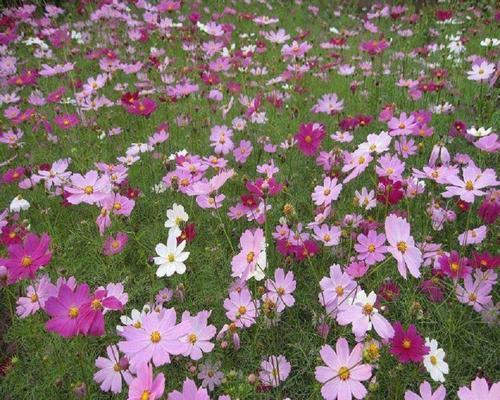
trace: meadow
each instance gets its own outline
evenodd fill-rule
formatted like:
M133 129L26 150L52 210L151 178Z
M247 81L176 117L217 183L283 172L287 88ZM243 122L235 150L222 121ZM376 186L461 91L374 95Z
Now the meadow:
M315 399L494 400L500 398L498 256L500 200L498 168L500 9L488 1L401 2L395 4L328 1L81 0L54 5L37 2L1 9L0 22L0 398L5 400L44 399L217 400L242 399Z

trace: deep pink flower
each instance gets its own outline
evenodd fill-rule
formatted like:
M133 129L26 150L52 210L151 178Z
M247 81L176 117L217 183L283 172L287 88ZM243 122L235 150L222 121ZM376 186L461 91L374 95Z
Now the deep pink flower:
M142 99L138 99L126 105L126 110L131 114L136 115L140 115L148 117L155 111L157 107L157 103L153 100L148 98L144 98Z
M311 156L315 154L319 148L322 140L326 134L324 126L318 123L310 123L306 124L301 124L298 132L295 136L296 141L297 139L299 149L302 153L308 156Z
M62 284L56 297L50 297L45 304L45 310L51 319L46 322L45 326L48 331L54 332L64 337L77 336L80 332L79 318L83 305L89 302L89 287L85 284L78 285L74 291L66 284Z
M54 118L54 123L60 128L64 130L69 129L75 126L79 123L79 120L76 114L62 114L64 115L59 115Z
M107 256L118 254L123 251L124 248L128 241L128 235L123 232L117 232L116 237L110 236L106 239L103 245L103 254Z
M116 297L108 295L107 290L102 289L96 291L94 295L90 298L81 306L78 318L79 331L84 335L100 336L104 334L105 330L105 322L103 313L105 309L110 310L121 310L124 306Z
M469 264L469 260L465 257L460 257L460 255L456 250L452 250L449 255L442 255L438 260L442 272L447 276L453 279L462 279L471 274L472 270Z
M34 279L36 271L50 262L53 254L48 250L52 239L45 232L40 238L35 234L31 233L27 235L22 244L13 244L8 247L9 258L5 259L0 259L0 264L5 266L9 273L9 283L14 283L22 279Z
M391 347L390 351L401 363L415 362L419 362L423 360L424 355L428 354L430 350L425 344L425 340L419 335L414 325L410 325L406 331L398 320L393 326L395 334L391 340Z

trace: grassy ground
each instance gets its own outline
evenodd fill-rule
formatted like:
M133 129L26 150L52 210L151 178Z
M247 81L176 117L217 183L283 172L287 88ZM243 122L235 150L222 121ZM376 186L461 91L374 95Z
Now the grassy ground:
M178 311L212 309L211 322L219 328L227 321L222 304L230 284L230 260L234 254L221 231L221 223L215 213L198 208L193 199L172 191L156 194L151 189L166 173L164 162L147 154L130 169L129 183L143 191L129 220L113 223L112 232L128 232L130 240L124 252L109 258L101 253L102 242L94 223L97 208L89 206L61 207L59 198L48 197L42 185L22 195L30 201L31 209L23 215L35 232L49 232L53 243L53 261L45 270L53 278L72 275L93 287L123 281L130 298L126 309L139 308L165 286L185 285L185 300L171 303ZM455 64L438 52L425 59L408 55L412 49L434 42L446 44L445 35L462 30L468 39L466 55L487 53L479 42L498 33L498 24L483 25L480 19L461 18L463 25L437 25L433 5L424 9L420 23L411 26L414 36L403 39L389 30L396 22L386 18L376 22L380 30L393 40L390 49L373 61L377 74L385 63L390 69L390 74L373 77L354 77L363 83L355 95L348 89L353 77L343 77L331 71L325 81L308 72L299 83L305 93L293 93L282 111L266 105L268 124L252 124L236 138L252 140L256 151L224 188L226 199L221 218L235 247L243 230L255 226L242 220L230 221L225 215L228 206L235 203L244 189L244 178L255 176L255 166L270 158L255 142L263 134L277 144L296 132L301 122L323 121L329 133L337 130L338 118L310 114L310 108L322 94L334 92L345 101L344 116L362 113L376 116L385 103L395 103L399 110L414 111L445 101L457 106L453 115L433 115L434 136L422 141L422 151L407 162L407 169L425 166L433 145L443 139L455 118L472 125L499 128L500 113L494 108L499 89L480 90L477 83L466 80L467 63ZM319 399L319 385L314 378L314 368L319 365L318 350L326 341L317 335L314 324L323 311L318 302L318 282L332 263L345 263L353 245L346 238L333 252L325 248L310 263L295 262L290 266L297 278L296 306L286 311L277 327L267 328L262 320L242 334L242 346L239 352L217 348L203 359L221 360L223 373L237 372L217 393L230 392L235 398L248 399ZM103 353L106 346L119 341L114 329L120 314L107 315L105 337L79 337L67 340L44 331L45 314L39 313L26 319L10 318L9 308L23 291L24 283L0 291L3 342L1 360L14 356L14 365L0 381L0 399L74 399L74 386L84 381L89 399L108 399L93 381L94 360ZM70 131L57 131L61 141L55 146L25 126L25 147L18 151L17 165L36 165L71 156L71 171L84 172L93 168L95 161L113 162L133 142L144 142L160 122L170 122L170 139L159 147L164 156L185 148L192 154L209 155L209 129L245 112L237 103L224 121L220 112L212 112L206 100L198 94L176 102L162 102L150 119L130 116L120 107L99 110L95 116L99 130L119 126L125 130L121 135L100 140L97 131L80 125ZM400 298L388 307L387 319L416 324L422 335L437 339L451 368L445 385L452 399L459 386L468 385L479 371L496 382L499 378L498 357L499 329L486 326L471 308L459 303L451 290L442 304L430 303L417 289L416 279L402 280L393 259L361 282L366 291L376 290L390 276L401 288ZM350 48L340 52L347 63L359 56L358 44L371 36L360 23L365 13L346 4L340 17L332 14L336 7L320 0L318 17L308 12L306 4L292 7L289 2L275 2L271 12L262 4L236 4L236 10L279 17L279 25L292 35L300 28L311 32L306 40L315 45L309 54L324 57L329 53L318 46L332 36L328 28L359 29L361 33L348 39ZM270 232L277 223L287 202L295 207L299 220L307 222L315 216L309 193L322 179L313 159L302 156L296 148L272 156L280 168L279 179L288 182L286 191L272 201L267 226ZM165 212L175 202L184 205L192 221L196 223L198 236L189 246L188 273L158 280L154 275L155 269L147 263L157 243L166 241ZM369 395L374 399L402 399L406 389L415 389L429 375L418 365L403 366L384 352L376 374L378 389ZM77 67L66 76L39 80L39 89L45 94L77 77L83 80L99 73L98 64L82 57L89 50L105 43L112 29L104 24L92 24L90 43L78 47L78 54L69 54L68 48L55 50L56 62L73 61ZM459 214L456 224L448 224L441 233L432 231L426 211L427 195L402 204L408 211L414 237L419 242L429 235L449 250L458 248L456 235L465 230L467 214ZM289 379L271 393L259 394L247 381L248 374L257 371L263 356L283 353L293 366ZM394 86L400 76L415 79L421 71L430 71L424 62L437 64L448 71L448 87L441 92L426 94L418 102L409 100L404 89ZM263 84L286 68L280 56L281 46L268 43L268 51L254 58L269 69L269 75L260 78L238 72L232 79L240 83L248 97L269 89ZM171 73L180 78L182 69L192 64L181 47L180 35L176 30L168 40L153 32L147 44L134 43L136 59L145 58L150 47L163 48L174 61ZM373 187L374 167L344 187L335 211L336 221L346 214L360 211L353 208L353 193L364 186ZM460 138L447 145L451 153L468 153L481 168L498 166L498 156L481 152ZM166 376L166 392L177 389L188 374L188 360L182 359L160 369ZM239 38L238 34L259 32L254 22L235 17L224 19L237 25L233 40L237 47L253 42L254 38ZM375 120L369 127L357 129L353 143L340 145L343 149L352 150L370 133L384 130L387 126ZM28 67L38 67L41 61L30 56L32 49L20 44L14 46L16 55ZM135 76L118 73L112 84L105 87L102 93L113 100L118 99L113 83L135 83ZM340 335L353 339L350 329L333 323L326 343L333 344ZM0 188L0 210L20 191L14 184ZM268 252L270 271L286 264L271 242ZM499 239L493 226L487 240L478 247L494 252ZM471 3L452 2L445 5L459 15L466 10ZM191 116L192 122L186 128L175 125L175 117L181 113ZM73 22L84 18L71 11L59 20ZM160 87L159 71L148 70L148 77ZM224 2L206 2L210 10L223 10ZM53 105L41 108L49 120L55 115ZM0 161L14 154L4 146L0 147ZM124 39L126 26L120 25L113 35ZM480 226L480 221L472 211L470 226ZM431 40L428 28L438 29L440 36ZM323 146L328 149L339 145L327 138ZM396 51L406 54L401 60L391 60ZM376 210L362 215L383 219ZM438 197L443 188L435 187L429 191ZM62 104L62 108L71 113L75 108ZM116 50L126 59L123 45ZM23 99L32 89L22 89ZM196 72L188 75L199 82ZM201 35L196 33L195 41L201 41ZM22 26L28 36L30 27Z

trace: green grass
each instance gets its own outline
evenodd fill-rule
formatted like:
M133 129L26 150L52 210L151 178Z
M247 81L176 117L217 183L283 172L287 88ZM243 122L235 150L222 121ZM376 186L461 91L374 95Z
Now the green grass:
M125 311L143 307L161 288L185 285L185 301L174 300L171 304L178 312L212 310L210 322L219 328L227 322L222 304L230 284L232 253L216 213L200 209L192 199L171 190L157 195L150 190L167 173L163 162L146 154L129 170L129 182L143 191L129 220L114 221L110 232L127 231L130 240L123 254L105 258L101 251L102 241L94 222L99 209L89 206L61 207L59 198L48 197L42 185L22 194L32 205L24 214L34 232L49 232L53 243L53 261L44 271L54 278L71 275L93 287L122 281L130 298ZM249 139L254 145L254 153L223 190L226 198L220 215L235 249L242 232L256 224L226 218L227 207L235 203L244 189L244 178L255 178L255 166L269 158L255 142L263 134L277 144L296 132L301 122L322 121L330 134L337 129L337 118L310 114L310 108L322 94L334 92L345 101L344 116L362 113L376 117L383 104L394 102L400 111L415 111L446 100L457 107L453 115L433 115L434 136L422 141L423 151L406 161L406 171L426 165L432 146L444 139L451 123L458 118L471 125L499 128L500 114L493 101L500 95L496 87L479 92L479 84L466 80L467 62L456 65L438 52L425 59L405 56L403 60L390 62L394 52L408 52L433 41L445 45L444 35L463 29L468 39L466 55L486 55L487 50L478 44L483 38L497 35L496 24L484 25L476 18L459 25L436 25L433 4L424 10L421 21L411 27L415 35L404 39L389 30L392 20L383 18L376 25L394 42L382 57L374 59L374 70L379 73L381 64L391 63L391 74L374 77L342 77L331 71L323 81L309 72L298 84L306 90L303 95L293 93L281 112L265 104L268 120L266 125L249 124L244 133L235 133L236 140ZM220 360L228 381L216 393L228 393L239 399L320 399L319 385L314 378L314 368L321 363L318 349L325 343L334 344L339 336L346 336L352 346L354 339L349 328L333 323L326 341L316 334L315 323L324 311L318 302L319 281L334 263L345 264L353 251L351 242L345 238L333 252L325 248L310 263L285 261L270 244L268 249L269 273L284 265L293 270L297 280L296 305L284 312L278 325L268 329L261 317L256 325L241 333L241 351L223 350L218 346L201 360ZM9 309L23 292L26 282L1 290L2 342L0 361L14 356L14 365L0 381L0 399L74 399L74 386L84 381L88 399L107 399L112 396L101 392L92 379L95 358L104 354L106 346L119 340L115 332L120 313L106 314L106 335L100 338L80 337L67 340L44 331L45 314L38 313L26 319L11 318ZM96 114L98 130L121 126L124 134L99 141L97 130L81 126L65 132L55 129L61 140L57 146L44 140L42 133L33 132L30 125L23 126L26 144L12 165L36 165L71 156L71 171L85 173L98 161L113 163L131 143L145 141L161 122L170 122L170 139L158 149L165 157L185 147L191 154L210 155L208 135L211 125L230 124L231 119L245 112L237 101L224 121L219 111L214 114L199 93L175 102L161 103L150 119L129 116L120 106L101 110ZM401 287L400 299L388 305L387 319L415 324L422 335L436 339L445 351L450 370L445 385L452 400L459 386L468 385L479 371L496 382L500 376L498 365L500 334L498 328L487 327L470 307L460 304L449 290L443 304L430 303L417 289L417 279L402 280L393 259L361 282L367 292L374 290L389 276ZM319 1L321 9L318 18L308 13L306 4L292 7L289 2L274 2L273 12L260 4L237 4L237 10L279 17L279 26L294 36L298 27L311 32L306 41L315 44L309 55L324 57L329 53L318 46L332 37L327 28L348 29L362 28L360 35L349 38L350 49L342 51L346 63L354 63L350 57L359 56L358 43L371 37L359 21L364 14L347 3L340 17L333 16L331 2ZM287 202L296 208L298 221L309 222L315 213L309 195L322 177L313 159L302 156L296 148L272 156L280 169L279 180L288 183L285 191L272 200L267 224L268 234L274 229ZM165 212L174 202L184 205L199 234L189 246L188 272L161 280L154 275L155 269L147 263L157 243L166 241ZM402 399L406 389L416 390L422 381L431 379L424 369L416 365L402 366L384 351L375 374L378 387L369 395L371 399ZM413 235L418 242L430 235L447 250L459 249L457 235L465 230L467 214L459 214L456 223L446 225L442 232L432 231L425 208L429 200L426 194L400 205L408 211ZM420 70L429 71L421 62L436 63L448 70L450 87L437 94L425 94L420 101L410 102L404 89L394 86L399 77L416 79ZM261 395L246 381L249 373L257 373L263 356L284 354L292 365L292 374L279 388ZM287 68L280 56L281 47L268 43L268 52L256 56L257 63L268 67L269 75L260 78L239 72L233 79L243 85L242 93L251 96L273 89L263 84ZM182 68L192 64L182 49L180 33L175 31L169 41L154 33L147 44L134 43L136 60L145 59L150 47L163 48L174 63L168 72L180 79ZM39 89L46 94L76 78L85 79L100 72L97 63L55 48L56 63L75 62L77 68L67 76L39 79ZM384 210L363 212L352 205L354 191L364 186L372 188L375 177L373 165L360 177L345 186L335 206L334 221L354 212L384 220ZM498 166L498 156L481 152L461 138L446 145L451 153L468 153L481 168ZM166 373L166 393L180 387L192 363L184 357L156 370ZM80 49L81 55L98 45L104 45L112 30L104 23L90 27L91 43ZM222 21L237 24L234 40L237 47L252 42L237 35L259 31L251 21L225 17ZM369 127L356 130L354 142L339 147L352 151L369 133L383 130L387 126L375 120ZM135 76L118 73L101 93L116 101L120 96L112 88L118 82L128 82L132 90ZM32 57L32 49L20 44L11 47L28 67L40 67L41 60ZM14 184L0 188L0 210L7 206L12 198L21 192ZM499 232L492 225L486 241L473 249L495 251ZM177 127L175 117L180 114L191 115L192 121L187 127ZM476 201L471 212L470 227L480 226ZM445 6L460 14L468 6L454 1ZM156 84L161 85L159 72L150 68L147 76ZM350 93L349 84L354 79L364 82L355 94ZM210 10L221 10L230 3L209 1ZM0 146L0 161L16 154ZM50 121L54 115L53 105L40 110ZM126 39L126 26L120 25L114 35ZM428 30L432 26L442 34L429 40ZM327 149L339 146L328 137L322 145ZM431 193L439 200L443 187L433 186ZM70 8L71 22L82 19ZM195 72L188 75L205 89ZM26 88L19 93L25 99L32 89ZM24 24L21 29L29 37L31 28ZM75 108L62 104L61 109L71 113ZM128 59L123 47L117 50L121 57ZM250 283L255 294L258 284ZM493 295L498 302L498 286ZM126 398L126 391L116 398Z

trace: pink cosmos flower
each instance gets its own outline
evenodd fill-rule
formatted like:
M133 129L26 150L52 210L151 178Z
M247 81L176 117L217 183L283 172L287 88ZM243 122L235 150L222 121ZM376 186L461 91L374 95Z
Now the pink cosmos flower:
M358 243L355 244L355 249L358 253L358 259L363 260L369 266L381 261L385 259L384 253L387 251L385 246L384 246L386 238L384 234L378 235L376 231L370 230L367 235L359 234L357 238Z
M51 239L45 232L40 238L35 234L31 233L25 237L23 244L11 244L8 248L9 259L0 259L0 265L7 267L9 278L8 283L11 284L23 279L34 279L36 271L51 262L52 254L49 250Z
M244 164L252 152L253 151L253 147L251 142L246 140L241 140L238 147L233 150L233 154L236 161L241 164Z
M344 165L341 172L351 172L348 176L344 178L343 183L347 183L358 176L363 172L364 172L373 158L370 154L362 150L357 150L351 154L346 152L344 155Z
M108 210L114 214L118 215L129 216L131 213L135 205L135 201L125 196L123 196L118 193L109 193L104 199L100 201L101 206L107 210Z
M390 130L389 133L392 136L398 136L407 135L411 134L416 125L415 118L413 115L408 116L405 112L401 113L399 118L392 117L388 123L388 126Z
M109 236L105 241L103 245L103 255L110 256L118 254L122 252L128 241L128 235L123 232L118 232L115 237Z
M148 117L155 111L157 107L157 103L153 100L148 98L142 98L144 99L139 99L135 101L131 104L127 104L125 107L128 113L135 115L139 115L143 116Z
M281 312L287 307L294 306L295 300L292 294L296 288L296 282L294 279L294 275L292 271L286 272L281 268L275 269L274 277L274 281L269 278L266 282L266 288L268 291L265 296L273 301L276 306L276 311Z
M406 390L404 400L444 400L446 395L446 388L442 385L439 386L433 394L432 389L430 384L426 380L420 384L419 390L420 396L410 390Z
M191 316L187 310L182 316L182 321L188 321L190 325L189 333L180 339L180 341L187 344L186 349L183 355L187 356L196 361L201 359L204 353L210 353L213 349L215 345L209 341L216 335L216 327L213 325L208 325L208 319L211 313L208 311L201 311L195 316Z
M137 369L137 376L130 382L128 400L154 400L158 399L163 395L165 383L165 379L163 373L159 373L155 378L153 375L152 365L143 363Z
M291 369L291 365L283 355L279 355L277 356L271 356L266 360L262 361L261 366L261 370L259 374L259 378L261 382L265 385L269 386L276 387L286 380L290 373Z
M17 303L16 314L21 318L25 318L28 316L33 314L41 308L44 309L45 304L48 299L49 298L57 295L57 289L55 285L51 283L50 278L46 275L41 275L33 285L28 286L26 290L26 296L18 298Z
M342 271L341 267L337 264L333 264L330 268L330 277L323 277L320 282L320 286L323 292L319 294L319 301L326 309L329 315L335 316L339 306L345 302L347 298L353 296L357 285L350 275Z
M462 169L462 174L463 178L461 179L456 175L451 174L446 177L447 182L446 191L442 193L442 196L446 198L450 198L454 196L459 196L461 200L469 203L473 203L475 199L475 196L483 196L487 193L483 189L492 186L498 185L499 183L496 179L496 172L492 169L488 168L483 171L479 168L473 165L470 165Z
M415 243L413 238L410 234L410 224L404 219L393 214L390 214L385 221L385 232L387 240L390 246L386 248L398 262L398 269L403 278L407 278L407 270L417 279L420 275L420 271L419 269L423 261L421 251L415 247Z
M316 367L315 376L316 380L323 384L320 392L325 400L348 400L353 396L357 399L361 399L365 397L367 393L366 389L360 382L370 379L372 372L372 367L368 364L362 364L362 358L363 344L359 343L350 351L347 340L342 337L337 340L336 347L336 351L329 345L324 345L320 351L320 355L326 366L320 366Z
M414 325L409 325L409 326L406 332L399 321L394 324L394 335L391 341L391 347L390 351L401 363L416 362L422 362L424 355L428 354L430 349L425 345L425 341L418 333Z
M133 377L128 370L128 360L124 357L120 358L118 349L115 345L111 345L106 348L107 356L109 357L98 357L95 362L95 366L99 369L93 376L94 381L100 384L100 388L105 392L111 391L113 394L121 393L122 389L122 380L124 380L129 386L133 379Z
M188 334L190 329L190 324L187 320L176 325L176 313L174 308L164 309L159 313L151 312L142 317L141 327L138 328L132 325L125 326L121 334L125 340L118 342L119 349L126 354L132 364L136 365L149 362L152 360L155 366L159 366L170 363L170 355L178 355L184 353L188 347L186 343L181 343L180 338Z
M193 380L189 379L186 379L183 384L182 392L174 391L168 394L168 400L210 400L207 390L204 388L198 388Z
M473 143L475 147L486 152L493 153L498 152L500 149L500 143L499 136L495 133L488 135L479 139Z
M232 140L233 132L232 130L224 125L221 126L217 125L211 128L210 142L211 141L210 146L213 147L216 154L223 154L225 155L234 149L234 144Z
M438 258L438 263L440 267L440 271L447 276L455 280L462 279L471 274L472 269L469 264L469 260L465 257L460 257L460 255L457 251L453 250L448 254L450 255L444 254Z
M492 290L492 286L489 282L479 279L475 280L469 275L464 278L464 286L457 285L456 290L456 294L458 299L461 303L471 305L476 312L481 312L485 307L485 306L491 302L492 298L490 294Z
M457 393L459 400L496 400L500 398L500 382L495 383L489 388L486 379L477 377L471 384L470 389L467 387L460 387Z
M327 206L331 204L335 200L337 200L342 189L343 184L337 184L338 182L337 178L325 177L324 181L322 186L319 185L315 187L314 191L311 196L314 202L318 207L323 205Z
M234 291L230 292L229 296L230 297L224 300L224 308L227 310L226 315L236 326L241 328L245 327L249 327L255 323L258 315L258 309L259 304L258 300L253 300L250 291L245 288L240 291Z
M319 99L317 103L312 107L311 112L316 113L324 113L329 115L333 115L343 110L343 100L339 100L335 93L330 93L332 94L327 94L323 95L321 99Z
M310 123L306 124L300 124L299 131L294 137L297 141L299 149L302 153L308 156L311 156L315 154L319 148L322 140L326 134L324 126L318 123Z
M88 303L90 299L88 286L85 284L78 285L74 290L66 284L62 284L59 289L57 296L51 297L45 302L45 310L51 318L45 325L46 329L51 332L54 332L64 337L77 336L80 332L79 318L83 305Z
M482 242L485 238L487 233L487 226L483 225L477 228L468 230L462 233L458 237L459 245L464 246L474 244L478 244Z
M315 225L313 228L314 235L313 236L315 239L323 243L324 246L329 247L338 245L340 241L341 233L341 229L337 226L334 225L330 227L326 223L321 225Z
M93 170L88 172L83 176L79 174L73 174L71 177L72 186L65 186L64 190L70 194L67 198L68 202L75 205L83 202L89 204L94 204L103 200L108 196L111 190L111 187L109 179L106 175L99 177L98 172Z
M79 123L79 120L76 114L62 114L64 115L59 115L54 118L54 123L64 130L69 129L75 126Z
M232 276L240 278L245 280L253 276L257 273L257 276L261 275L262 271L256 271L260 268L265 268L265 263L261 256L262 249L264 245L264 231L260 228L258 228L253 232L247 229L242 235L240 239L240 243L241 249L240 253L233 257L231 262L232 268Z
M363 338L369 330L373 327L378 334L383 339L391 339L394 335L394 330L391 325L378 311L374 306L377 299L376 293L372 292L367 296L363 290L359 290L351 304L345 304L341 305L337 316L337 322L342 325L352 324L352 330L358 340Z

